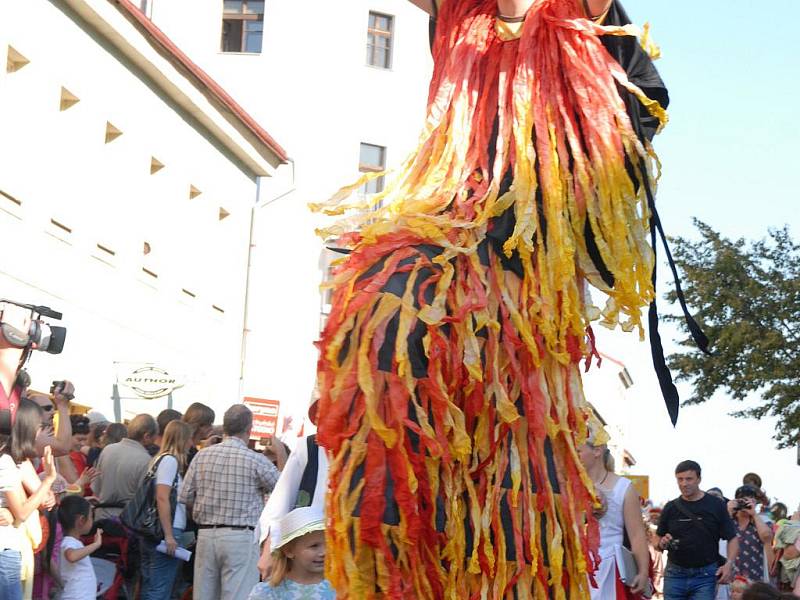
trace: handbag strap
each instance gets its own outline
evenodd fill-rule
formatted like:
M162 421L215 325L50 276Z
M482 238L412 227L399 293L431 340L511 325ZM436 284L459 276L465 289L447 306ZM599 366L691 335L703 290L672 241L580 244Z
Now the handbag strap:
M157 471L158 467L165 456L171 456L175 458L172 454L161 454L153 464L148 471L145 476L145 480L155 478ZM176 489L179 475L179 471L176 467L176 473L171 486Z
M718 544L720 539L718 535L713 534L700 517L698 516L685 506L681 498L677 498L674 503L677 510L685 516L689 517L692 521L700 530L704 532L707 537L716 544ZM719 554L718 550L713 553L715 554L714 559L716 562L716 558Z

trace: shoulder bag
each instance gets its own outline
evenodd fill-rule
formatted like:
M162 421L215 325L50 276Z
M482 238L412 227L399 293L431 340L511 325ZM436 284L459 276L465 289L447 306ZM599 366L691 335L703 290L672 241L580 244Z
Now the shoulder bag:
M719 542L719 536L710 531L704 522L695 514L685 506L681 498L677 498L674 502L675 508L685 516L691 519L698 528L718 546ZM722 566L726 563L728 559L717 552L714 560L718 566Z
M159 517L156 498L156 475L158 467L165 455L162 455L150 468L144 475L142 482L133 498L127 502L120 516L120 520L125 527L140 536L155 543L159 542L164 538L163 528ZM178 473L176 473L170 494L170 518L174 518L177 501L177 489Z

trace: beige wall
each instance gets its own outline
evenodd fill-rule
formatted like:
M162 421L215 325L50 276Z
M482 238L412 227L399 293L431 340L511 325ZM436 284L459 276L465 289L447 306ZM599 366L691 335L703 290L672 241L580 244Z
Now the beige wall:
M14 73L0 72L0 191L20 201L21 206L0 195L1 296L48 305L63 312L69 331L64 353L57 357L35 355L30 368L36 387L47 388L52 379L72 378L78 389L78 400L111 415L110 396L114 361L150 361L186 376L189 384L174 394L177 409L199 399L221 410L239 398L239 370L250 215L257 193L255 174L245 171L198 122L72 13L62 1L16 0L4 3L0 20L0 50L5 55L9 44L31 62ZM81 100L74 107L59 110L62 86ZM127 405L130 410L161 410L166 400ZM106 121L124 132L116 140L105 144ZM166 166L154 175L150 173L151 156ZM123 33L135 38L135 33L117 13ZM177 71L164 72L185 87L187 83ZM51 224L52 218L73 230L69 234ZM190 200L190 185L203 192ZM146 241L153 251L145 257L142 249ZM114 256L97 248L98 243L115 252ZM231 214L220 222L220 207ZM145 268L159 276L155 279L141 269ZM107 10L111 3L97 4Z

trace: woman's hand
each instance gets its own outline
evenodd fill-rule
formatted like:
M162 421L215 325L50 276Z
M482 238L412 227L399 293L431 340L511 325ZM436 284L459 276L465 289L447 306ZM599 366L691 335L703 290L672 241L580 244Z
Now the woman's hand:
M40 507L48 511L56 506L56 500L55 495L52 490L48 490L47 494Z
M44 477L43 481L49 485L52 485L57 476L54 457L53 456L51 446L47 446L44 448L43 461L43 469Z
M649 582L649 578L647 573L641 572L636 575L636 576L631 583L630 587L633 594L640 594L644 593L647 589Z
M165 538L165 542L167 554L174 557L176 551L178 547L178 543L174 536L170 535Z
M0 526L13 526L14 520L12 513L8 509L4 508L0 508Z
M92 467L87 467L80 476L75 483L83 489L87 485L94 481L100 474L100 471Z

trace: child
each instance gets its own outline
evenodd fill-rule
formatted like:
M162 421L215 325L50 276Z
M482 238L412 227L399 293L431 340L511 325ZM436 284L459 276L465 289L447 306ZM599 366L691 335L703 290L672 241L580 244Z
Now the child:
M60 503L58 518L64 532L64 537L61 544L60 573L64 587L60 600L95 600L97 593L97 582L94 570L89 555L98 549L102 543L102 530L98 529L92 543L85 547L79 538L90 533L93 523L91 512L92 508L89 502L81 496L68 496Z
M744 592L750 584L750 582L747 578L740 575L737 575L734 579L730 585L730 596L731 600L741 600Z
M277 547L273 549L274 562L272 574L269 583L260 583L255 586L250 595L249 600L335 600L335 594L331 586L324 578L325 543L324 526L324 518L320 509L314 506L294 509L279 521L280 535Z

